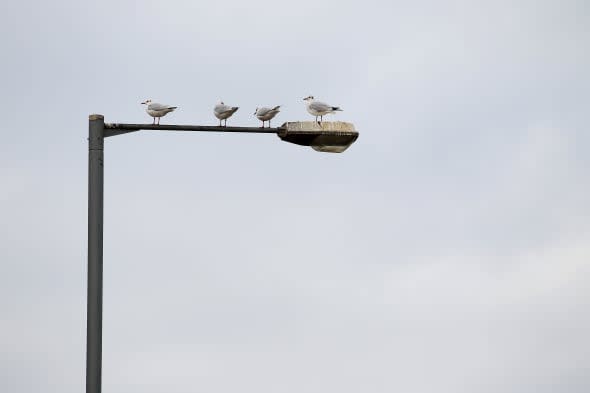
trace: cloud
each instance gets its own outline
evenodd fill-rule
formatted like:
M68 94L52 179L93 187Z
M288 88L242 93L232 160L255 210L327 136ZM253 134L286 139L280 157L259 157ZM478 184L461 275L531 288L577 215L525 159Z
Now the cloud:
M299 2L279 5L268 1L211 5L185 1L82 5L62 0L50 6L18 4L6 10L1 41L5 49L3 142L0 146L0 309L0 391L23 393L42 391L79 392L84 386L86 263L87 114L104 113L108 121L142 122L149 119L138 102L149 97L180 106L165 122L213 124L212 105L220 98L242 107L231 120L237 125L258 125L251 112L258 105L284 105L277 122L308 118L300 99L309 93L345 108L335 119L353 121L362 135L344 155L325 155L266 136L141 132L105 141L104 391L148 392L227 391L286 392L342 391L473 392L588 391L588 267L587 97L587 13L582 2L460 2Z

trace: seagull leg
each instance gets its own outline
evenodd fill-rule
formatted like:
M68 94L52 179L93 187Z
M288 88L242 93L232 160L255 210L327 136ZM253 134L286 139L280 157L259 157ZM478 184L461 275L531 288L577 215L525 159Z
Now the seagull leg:
M268 123L269 121L269 128L271 128L271 120L269 119Z

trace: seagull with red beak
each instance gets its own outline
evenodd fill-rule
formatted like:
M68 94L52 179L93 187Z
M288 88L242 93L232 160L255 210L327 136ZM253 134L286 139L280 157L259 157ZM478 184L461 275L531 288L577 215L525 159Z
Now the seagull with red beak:
M146 105L146 111L149 115L153 117L153 124L155 125L160 123L160 118L164 116L168 113L173 111L178 108L175 106L164 105L159 103L152 102L152 100L148 99L140 104ZM156 124L156 118L159 119Z

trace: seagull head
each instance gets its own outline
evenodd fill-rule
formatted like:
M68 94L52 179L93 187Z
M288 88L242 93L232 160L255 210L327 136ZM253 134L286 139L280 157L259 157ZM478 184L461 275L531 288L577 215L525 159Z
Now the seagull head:
M310 96L307 97L302 100L306 101L313 101L314 99L314 97L310 95Z
M148 105L153 101L150 99L148 99L143 102L141 102L141 104Z

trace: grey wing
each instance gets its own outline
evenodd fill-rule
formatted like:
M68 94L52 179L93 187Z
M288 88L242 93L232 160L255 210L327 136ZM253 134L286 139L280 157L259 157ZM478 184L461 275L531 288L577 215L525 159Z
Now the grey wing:
M149 110L160 111L166 110L171 108L170 106L161 104L159 103L152 103L148 105L148 108Z
M217 104L214 108L214 112L218 114L222 114L224 113L232 110L232 107L222 104Z
M330 106L325 103L317 101L313 101L309 106L309 108L318 112L323 112L330 111L332 110L332 106Z
M260 116L263 116L267 114L271 111L271 109L266 107L262 107L260 108L259 108L256 114Z

